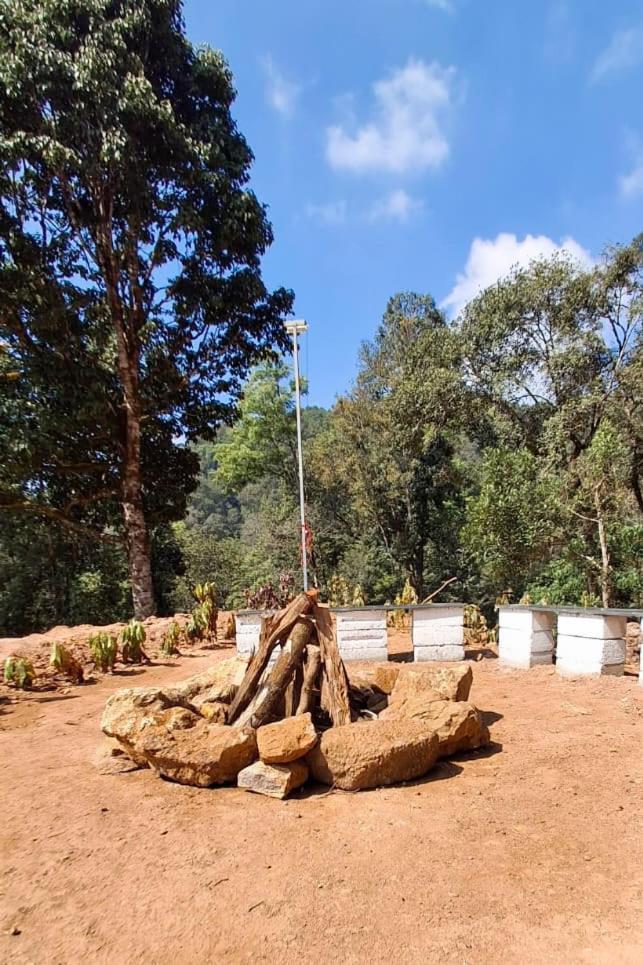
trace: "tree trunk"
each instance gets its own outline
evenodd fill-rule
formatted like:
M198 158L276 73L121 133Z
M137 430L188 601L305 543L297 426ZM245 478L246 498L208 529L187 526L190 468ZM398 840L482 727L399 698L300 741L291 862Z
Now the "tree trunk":
M611 578L610 555L607 540L604 517L601 504L599 489L598 487L594 489L594 501L601 553L601 573L600 582L603 607L608 608L611 606Z
M125 416L125 437L123 447L122 478L122 503L130 577L135 617L141 620L154 614L155 606L151 567L149 537L143 502L141 464L141 407L139 377L139 333L145 321L137 284L133 308L127 309L119 291L119 263L114 251L112 235L113 199L106 191L96 201L99 223L97 249L98 260L105 280L106 292L116 338L119 377L122 385Z
M151 567L149 535L144 511L141 472L141 419L137 365L128 356L124 338L121 352L121 338L118 338L119 369L123 385L126 416L126 433L122 485L122 506L124 518L130 578L135 618L141 620L155 614L155 605Z

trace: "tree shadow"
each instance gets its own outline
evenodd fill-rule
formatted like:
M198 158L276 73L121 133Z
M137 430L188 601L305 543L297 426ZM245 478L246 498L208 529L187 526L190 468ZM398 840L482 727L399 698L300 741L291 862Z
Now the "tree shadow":
M145 667L140 666L125 669L113 670L111 674L105 676L111 676L126 677L137 676L145 673L146 671Z

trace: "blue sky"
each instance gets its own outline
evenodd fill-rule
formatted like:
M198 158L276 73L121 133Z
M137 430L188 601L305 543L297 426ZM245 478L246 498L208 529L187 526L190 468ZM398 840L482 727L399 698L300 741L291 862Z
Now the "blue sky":
M516 264L564 245L582 262L598 257L606 244L628 240L643 228L643 4L636 0L311 0L186 0L185 13L189 38L222 49L231 66L238 92L234 113L256 156L252 187L269 207L276 240L263 265L267 284L291 286L296 294L296 313L311 325L302 347L311 403L327 405L352 383L360 341L372 336L389 297L400 289L428 292L452 315L470 297Z

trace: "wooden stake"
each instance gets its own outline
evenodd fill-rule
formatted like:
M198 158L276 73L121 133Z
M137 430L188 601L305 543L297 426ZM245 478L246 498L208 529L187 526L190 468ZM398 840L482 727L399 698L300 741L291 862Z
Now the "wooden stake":
M351 723L348 680L343 662L340 656L329 609L315 604L312 609L312 614L315 621L323 666L323 676L327 686L325 696L329 713L334 726L339 726Z
M312 711L314 703L317 684L321 666L321 652L319 647L309 643L306 648L305 660L305 664L303 672L303 680L301 688L301 694L296 709L296 714L300 714Z
M312 621L303 617L299 617L290 635L289 641L290 645L282 650L268 679L264 698L256 706L250 721L250 726L257 728L276 719L279 715L279 706L297 666L301 665L307 644L313 631Z
M318 590L312 590L305 593L299 594L288 606L273 617L265 634L262 632L258 648L249 665L243 680L231 705L228 717L229 722L233 723L247 707L255 694L260 679L269 661L270 656L277 643L285 640L300 616L309 612L317 602L318 596Z

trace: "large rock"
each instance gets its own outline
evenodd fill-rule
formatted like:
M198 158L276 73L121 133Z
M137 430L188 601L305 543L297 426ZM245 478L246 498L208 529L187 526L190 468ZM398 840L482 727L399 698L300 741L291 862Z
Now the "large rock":
M169 696L165 691L159 688L147 687L149 688L126 688L118 691L109 697L104 710L101 722L101 728L108 737L115 738L126 753L135 761L143 766L147 764L146 759L135 748L140 737L147 728L156 724L156 715L175 706L175 701L182 699L176 695Z
M304 784L308 777L308 767L303 761L297 760L287 764L273 765L258 761L241 771L238 776L238 786L249 791L280 799L284 799L290 793Z
M467 664L462 663L455 666L432 666L432 667L412 665L402 667L390 696L389 705L396 703L410 696L431 691L443 700L462 701L468 700L473 679L472 668Z
M236 656L216 663L208 669L177 684L163 688L153 687L125 688L114 693L107 701L101 723L102 730L109 737L117 739L123 749L134 760L143 765L145 761L135 749L140 736L149 726L154 724L154 714L176 707L199 712L204 707L203 716L221 722L225 720L225 712L220 705L229 703L233 698L247 668L247 658Z
M307 757L313 777L319 782L351 791L391 784L420 777L427 773L437 759L439 747L438 737L420 721L402 720L386 721L379 720L331 728L323 734L320 741Z
M464 701L438 700L427 700L425 695L419 694L392 705L380 714L380 720L415 720L426 723L428 729L436 733L439 741L439 757L447 757L459 752L474 750L488 745L490 741L489 730L483 722L481 714L473 704Z
M233 728L225 725L209 723L197 715L181 710L182 717L174 710L159 713L155 722L146 728L138 737L134 750L163 776L182 784L203 787L228 783L234 781L239 773L256 759L257 751L255 733L252 729Z
M305 756L317 743L318 737L309 712L284 719L258 728L256 733L259 756L263 762L271 764L286 764Z
M402 665L394 662L386 663L360 664L352 667L349 662L346 667L350 684L360 688L366 685L376 688L383 693L387 695L391 693L397 681Z
M185 680L167 689L168 695L175 699L177 703L188 701L197 709L202 703L219 702L230 703L243 679L250 659L246 656L238 655L216 663L208 669Z

